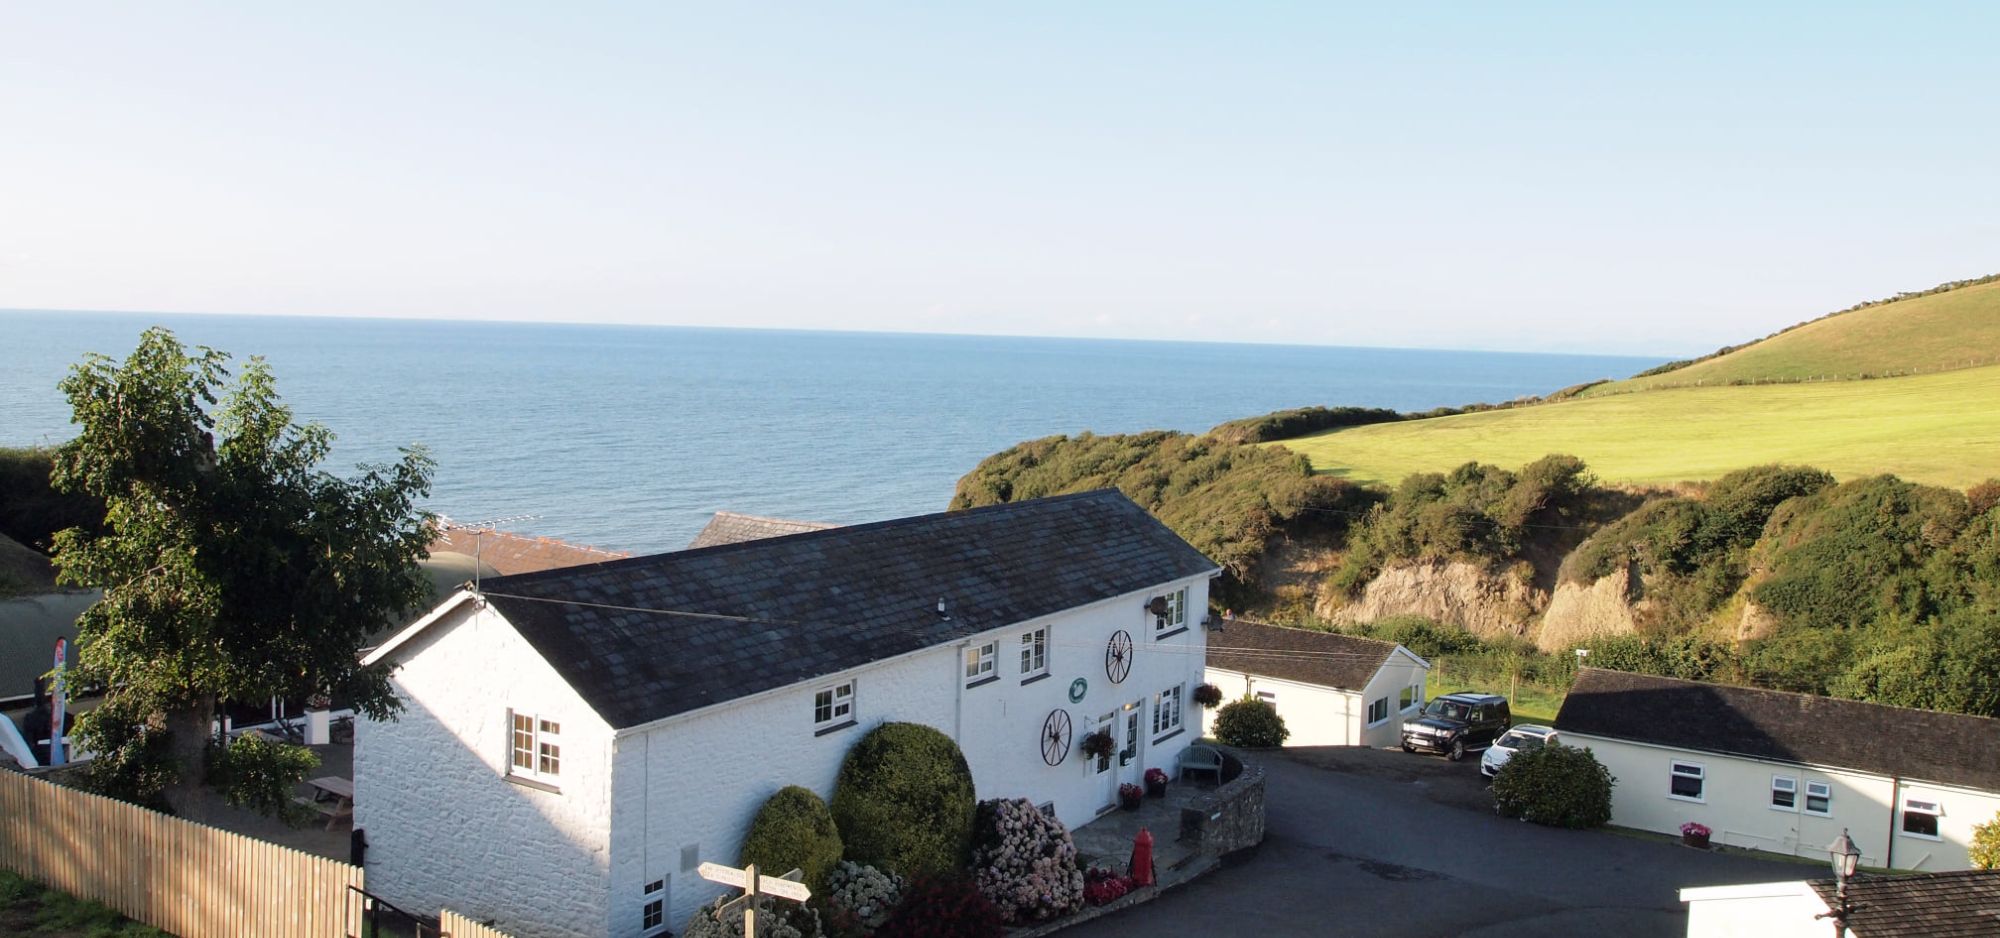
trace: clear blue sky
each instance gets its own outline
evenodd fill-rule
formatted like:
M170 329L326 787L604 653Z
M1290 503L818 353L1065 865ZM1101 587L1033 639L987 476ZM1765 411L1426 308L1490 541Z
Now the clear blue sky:
M0 307L591 321L1678 354L1711 349L1864 299L2000 270L2000 15L1993 4L1845 6L1538 3L1318 4L406 4L21 4L0 9Z

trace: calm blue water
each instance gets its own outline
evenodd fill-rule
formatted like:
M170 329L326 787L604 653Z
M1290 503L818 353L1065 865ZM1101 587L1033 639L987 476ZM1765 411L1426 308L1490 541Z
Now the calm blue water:
M1593 378L1623 377L1661 361L1641 358L1124 341L342 319L53 313L0 311L0 445L57 444L73 434L56 382L88 351L124 357L146 325L167 325L186 342L268 359L297 419L322 421L339 435L333 469L394 458L399 444L424 443L440 463L430 507L462 520L529 514L539 517L507 527L612 549L647 552L683 547L715 509L848 523L942 510L959 478L983 457L1022 440L1060 433L1202 430L1229 419L1310 404L1378 406L1409 410L1538 394Z

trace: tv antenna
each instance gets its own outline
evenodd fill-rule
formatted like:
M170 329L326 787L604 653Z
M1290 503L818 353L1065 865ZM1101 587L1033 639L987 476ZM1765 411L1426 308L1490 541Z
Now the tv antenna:
M436 517L439 532L462 531L471 533L475 542L475 564L472 585L474 592L479 592L482 567L483 538L486 534L495 533L498 525L540 519L539 514L522 514L486 519L474 522L460 522L441 514Z

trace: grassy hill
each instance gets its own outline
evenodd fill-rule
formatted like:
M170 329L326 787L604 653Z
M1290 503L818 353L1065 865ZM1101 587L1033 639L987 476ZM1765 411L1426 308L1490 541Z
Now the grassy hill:
M1719 356L1667 372L1596 386L1585 392L1590 397L1660 388L1847 379L1926 373L2000 363L2000 281L1975 282L1969 285L1868 306L1817 319Z
M1555 451L1580 456L1601 479L1612 482L1662 483L1712 479L1745 466L1776 462L1814 465L1844 478L1890 472L1909 480L1963 489L2000 471L2000 365L1910 377L1827 383L1675 388L1597 397L1513 409L1341 429L1276 443L1308 456L1316 470L1356 482L1394 484L1411 472L1444 470L1471 461L1518 467Z

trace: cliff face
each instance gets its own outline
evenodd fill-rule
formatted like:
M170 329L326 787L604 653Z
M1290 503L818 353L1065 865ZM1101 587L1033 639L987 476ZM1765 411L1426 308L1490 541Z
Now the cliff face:
M1490 571L1482 566L1465 562L1432 561L1390 564L1365 587L1361 595L1342 604L1340 596L1323 594L1315 613L1339 625L1366 623L1397 615L1420 615L1442 622L1457 624L1482 637L1527 635L1536 616L1548 606L1549 594L1530 585L1512 573Z
M1648 601L1640 597L1641 588L1629 566L1586 585L1567 581L1558 584L1542 618L1534 640L1542 651L1557 651L1601 636L1631 634L1636 631Z

